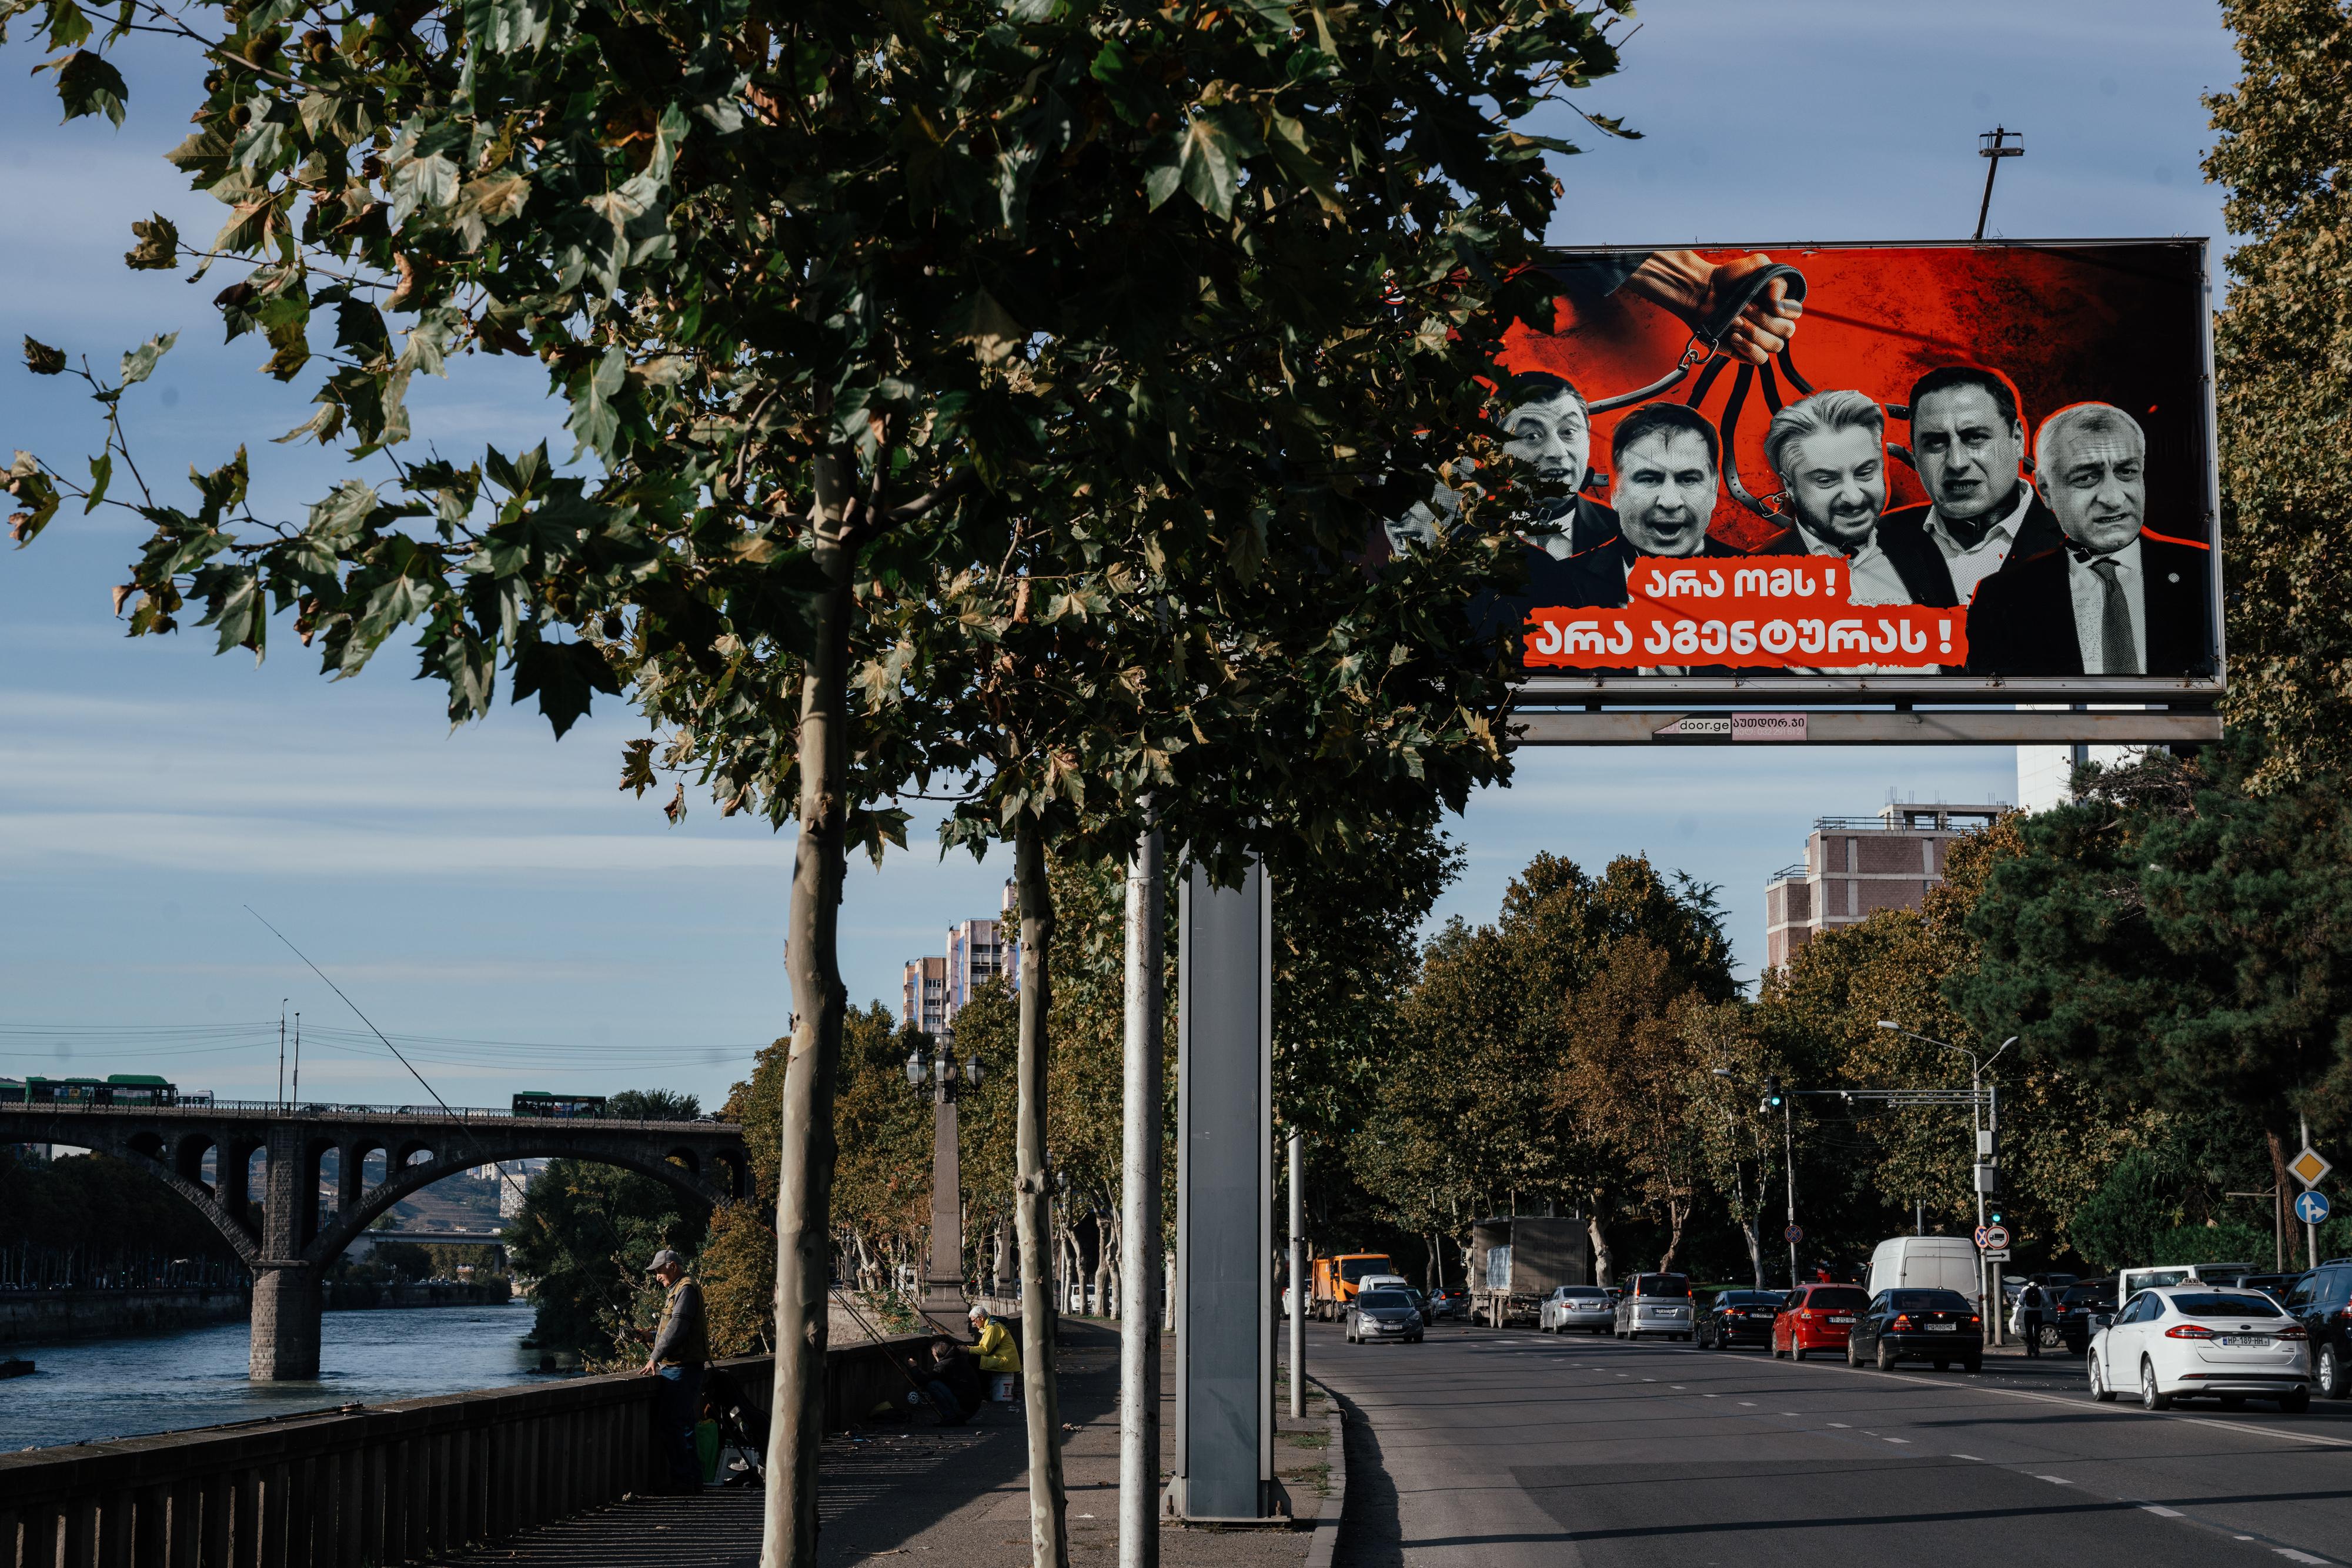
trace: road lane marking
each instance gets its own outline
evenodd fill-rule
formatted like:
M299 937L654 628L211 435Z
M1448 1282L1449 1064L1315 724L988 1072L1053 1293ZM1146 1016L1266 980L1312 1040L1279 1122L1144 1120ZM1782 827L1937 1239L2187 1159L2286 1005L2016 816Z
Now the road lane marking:
M1738 1402L1742 1406L1746 1407L1755 1407L1755 1402L1743 1400Z
M2273 1549L2277 1553L2293 1561L2305 1563L2324 1564L2329 1563L2328 1559L2310 1554L2293 1549L2281 1547Z
M1951 1457L1973 1462L1985 1462L1979 1457L1960 1453L1954 1453Z
M2142 1506L2144 1511L2161 1517L2171 1518L2180 1518L2185 1516L2179 1511L2161 1505L2148 1504Z
M1849 1424L1834 1422L1827 1423L1831 1427L1838 1429L1852 1429Z
M2048 1475L2037 1475L2036 1478L2051 1483L2064 1486L2070 1486L2075 1484L2073 1480Z
M1895 1437L1889 1437L1882 1439L1888 1442L1898 1444L1908 1444L1912 1440Z
M2082 1397L1990 1387L1981 1382L1969 1383L1853 1367L1854 1375L1935 1388L1976 1392L1990 1396L2051 1404L2075 1410L2084 1410L2113 1418L2141 1416L2170 1420L2296 1444L2352 1448L2352 1438L2332 1437L2310 1431L2263 1427L2189 1415L2178 1411L2152 1412L2136 1406L2103 1406ZM1800 1369L1775 1362L1768 1364L1792 1374Z
M1703 1394L1703 1397L1711 1398L1719 1398L1721 1395L1711 1393Z

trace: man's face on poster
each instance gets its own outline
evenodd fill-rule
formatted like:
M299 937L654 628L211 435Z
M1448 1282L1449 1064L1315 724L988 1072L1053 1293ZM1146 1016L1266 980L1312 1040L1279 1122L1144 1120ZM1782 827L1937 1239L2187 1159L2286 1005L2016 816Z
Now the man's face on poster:
M2014 503L2024 444L2022 427L2005 419L1992 396L1980 386L1960 385L1927 394L1910 413L1914 456L1922 483L1940 514L1956 521L1974 521Z
M1811 434L1790 444L1788 455L1790 472L1784 476L1803 528L1821 541L1850 552L1870 542L1886 504L1887 491L1883 439L1879 432L1859 425Z
M2067 537L2091 552L2103 555L2122 549L2140 534L2146 509L2145 441L2138 433L2126 429L2084 430L2067 430L2051 444L2050 463L2037 476L2037 486Z
M1697 555L1704 543L1717 494L1717 476L1704 439L1694 431L1667 429L1650 433L1629 444L1617 457L1612 504L1617 511L1623 538L1643 554L1668 557Z
M1591 426L1586 409L1578 398L1563 393L1521 405L1509 412L1504 423L1508 435L1503 449L1508 455L1532 467L1539 477L1563 498L1572 494L1581 484L1590 457Z

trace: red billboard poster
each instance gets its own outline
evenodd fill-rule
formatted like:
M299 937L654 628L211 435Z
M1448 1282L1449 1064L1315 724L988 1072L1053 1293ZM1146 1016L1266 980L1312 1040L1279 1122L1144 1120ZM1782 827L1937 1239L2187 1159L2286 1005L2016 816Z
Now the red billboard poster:
M1921 687L1951 700L2050 692L2136 696L2219 693L2221 674L2206 245L2200 240L1878 246L1774 246L1555 252L1559 302L1552 333L1513 332L1497 379L1505 450L1548 497L1518 517L1527 586L1482 612L1517 632L1532 685L1565 693L1626 685L1867 692ZM1432 536L1450 508L1445 492L1390 529L1395 549Z

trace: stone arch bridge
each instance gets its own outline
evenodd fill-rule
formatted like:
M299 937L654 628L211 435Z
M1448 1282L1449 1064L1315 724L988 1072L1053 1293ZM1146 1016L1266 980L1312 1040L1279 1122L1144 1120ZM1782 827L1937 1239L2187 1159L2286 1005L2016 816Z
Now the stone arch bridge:
M347 1246L393 1205L434 1182L488 1164L547 1155L617 1166L661 1181L684 1197L714 1207L748 1195L751 1175L740 1127L708 1121L646 1121L520 1116L491 1111L240 1103L168 1106L17 1105L0 1109L0 1143L37 1143L87 1147L146 1170L199 1209L254 1273L249 1371L255 1379L305 1380L319 1376L323 1274ZM336 1185L331 1202L321 1196L321 1176L329 1153L336 1155ZM257 1150L268 1155L261 1193L250 1191L251 1158ZM366 1164L378 1152L385 1157L382 1180L367 1183ZM256 1197L262 1206L258 1228L248 1216Z

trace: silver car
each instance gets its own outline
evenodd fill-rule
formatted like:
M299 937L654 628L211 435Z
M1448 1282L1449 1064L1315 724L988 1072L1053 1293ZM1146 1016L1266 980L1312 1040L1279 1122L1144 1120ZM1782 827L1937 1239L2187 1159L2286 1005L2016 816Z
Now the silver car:
M1559 1333L1572 1330L1600 1333L1611 1332L1614 1320L1614 1307L1606 1291L1597 1286L1559 1286L1539 1305L1538 1328L1545 1332Z
M1385 1341L1421 1343L1424 1327L1419 1306L1408 1291L1392 1289L1360 1290L1351 1301L1345 1321L1345 1338L1353 1344Z
M1646 1334L1691 1341L1695 1328L1693 1305L1686 1277L1679 1274L1650 1273L1633 1276L1617 1302L1613 1328L1615 1338L1631 1341Z

